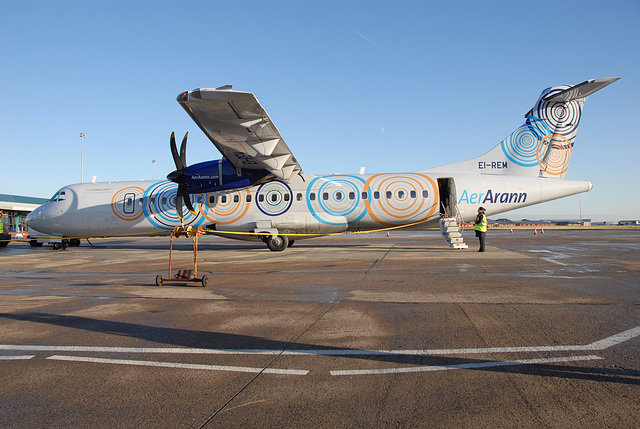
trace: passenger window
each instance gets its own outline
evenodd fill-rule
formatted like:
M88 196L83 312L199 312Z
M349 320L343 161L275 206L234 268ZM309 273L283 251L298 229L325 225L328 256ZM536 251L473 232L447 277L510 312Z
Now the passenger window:
M302 195L301 193L297 193L296 197L297 201L301 201L302 199Z
M368 198L368 193L365 191L363 191L361 195L361 196L363 200L367 200Z
M264 202L264 194L260 194L258 197L258 201L260 202Z
M398 193L398 198L400 199L404 199L405 197L405 192L402 190L401 189Z
M380 194L379 191L375 191L374 194L374 199L378 199L380 198Z
M392 197L392 193L391 191L387 191L386 193L386 197L387 199L391 199Z
M234 195L234 198L233 199L234 203L238 203L240 199L239 195Z
M277 202L278 198L278 194L277 193L273 193L272 195L271 193L271 201L273 202Z
M423 190L423 192L422 193L424 198L428 198L429 196L429 194L427 190Z
M249 193L246 197L246 202L251 202L252 198L252 197Z
M354 200L355 198L355 192L350 192L349 194L349 198L350 200Z
M326 193L323 193L323 200L325 200L325 201L329 199L329 197L328 193L324 192Z
M209 203L211 204L215 204L215 197L214 195L210 195L209 198Z
M284 197L284 201L289 201L290 199L290 194L285 194Z
M315 193L310 193L309 198L312 201L316 200L315 199Z
M167 202L167 198L165 197L163 197L161 201L162 205L165 205Z
M410 193L411 198L415 199L417 196L417 194L415 190L412 190Z
M156 198L155 197L151 197L150 200L150 205L155 205L156 201Z
M220 197L220 200L222 204L225 204L227 201L227 197L228 196L224 195Z

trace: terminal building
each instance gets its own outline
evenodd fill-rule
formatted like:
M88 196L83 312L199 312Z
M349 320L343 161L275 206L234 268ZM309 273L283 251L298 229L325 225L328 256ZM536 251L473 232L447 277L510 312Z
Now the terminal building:
M0 194L0 211L2 211L2 220L5 230L13 233L26 232L27 228L24 222L28 214L48 200L45 198L41 198L21 196L5 194Z

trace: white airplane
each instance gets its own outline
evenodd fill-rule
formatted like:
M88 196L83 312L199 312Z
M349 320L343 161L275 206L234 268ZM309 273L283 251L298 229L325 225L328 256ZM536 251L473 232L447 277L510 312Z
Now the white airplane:
M170 144L176 168L165 180L74 184L63 187L47 202L31 213L27 219L28 226L43 233L63 239L65 243L78 244L80 238L168 233L178 226L202 227L220 236L248 240L263 240L272 251L282 251L298 239L345 232L368 231L411 224L440 225L445 239L451 247L465 247L455 225L475 219L477 206L484 206L488 216L592 190L591 181L565 179L586 97L620 78L600 78L574 85L554 86L543 91L522 125L487 153L471 160L411 173L313 175L305 173L254 94L232 90L231 86L197 89L181 93L176 99L221 153L224 158L186 166L186 134L178 154L173 133ZM183 214L182 204L189 209Z

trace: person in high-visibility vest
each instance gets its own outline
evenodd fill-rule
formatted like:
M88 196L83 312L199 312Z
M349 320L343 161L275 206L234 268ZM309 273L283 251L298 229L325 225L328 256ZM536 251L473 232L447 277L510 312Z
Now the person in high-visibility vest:
M481 252L485 252L485 242L487 227L487 218L485 214L485 208L479 207L477 216L475 220L475 234L479 239L480 247L478 251Z
M4 212L0 211L0 234L3 234L4 232L4 228L2 220L2 217L3 213Z

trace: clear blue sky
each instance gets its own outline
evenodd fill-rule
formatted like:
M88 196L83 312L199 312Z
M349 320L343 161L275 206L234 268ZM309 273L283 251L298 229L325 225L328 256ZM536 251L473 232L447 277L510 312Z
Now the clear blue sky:
M307 173L355 173L364 165L368 173L414 171L468 159L483 154L523 123L523 117L545 87L561 84L576 84L592 78L619 76L623 79L588 98L567 177L593 181L592 192L506 214L513 219L546 217L569 218L586 217L596 220L640 219L640 155L636 125L640 111L640 1L614 1L204 1L0 1L0 67L2 171L0 193L48 197L65 184L80 182L80 133L84 133L84 181L96 175L99 181L151 179L154 158L156 179L174 170L168 144L171 131L181 135L190 130L188 163L221 157L174 99L183 90L232 84L236 90L254 91Z

